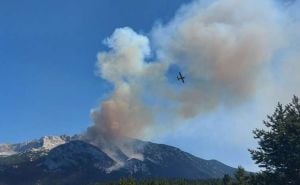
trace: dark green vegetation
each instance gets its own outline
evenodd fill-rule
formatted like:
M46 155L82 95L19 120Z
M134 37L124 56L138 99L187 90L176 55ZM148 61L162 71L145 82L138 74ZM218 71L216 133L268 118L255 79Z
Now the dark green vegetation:
M120 179L119 181L113 182L108 182L110 183L105 182L101 183L96 183L92 185L222 185L222 181L217 179L215 180L196 180L178 179L174 180L166 179L153 179L137 180L130 178L128 179Z
M264 180L266 184L295 185L300 185L300 106L298 97L294 96L292 102L284 106L278 102L278 104L273 115L269 116L267 121L264 121L264 125L265 125L267 129L256 129L254 132L255 138L258 139L259 147L255 150L250 150L252 157L260 167L266 168L261 174L257 174L259 178Z
M241 167L239 167L235 173L233 177L232 177L228 175L224 175L223 179L217 179L199 180L179 179L149 179L137 180L133 178L123 179L118 180L120 181L110 182L103 182L92 184L95 185L252 185L254 181L253 177L255 176L251 175L246 175L250 173L248 173Z

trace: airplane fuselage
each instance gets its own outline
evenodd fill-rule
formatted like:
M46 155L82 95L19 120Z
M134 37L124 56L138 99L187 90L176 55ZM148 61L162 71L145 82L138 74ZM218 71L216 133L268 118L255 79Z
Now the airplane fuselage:
M183 84L184 82L184 78L186 77L182 76L182 75L179 71L179 75L177 76L177 80L181 80L182 82Z

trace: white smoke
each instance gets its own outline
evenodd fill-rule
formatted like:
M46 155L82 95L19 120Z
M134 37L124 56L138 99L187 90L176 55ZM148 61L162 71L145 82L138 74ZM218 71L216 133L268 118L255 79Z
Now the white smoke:
M232 104L242 102L253 94L256 89L257 76L264 67L270 63L275 51L282 46L284 39L281 21L278 13L271 1L257 1L221 0L213 3L205 9L201 9L201 4L197 2L185 7L167 26L160 26L154 30L154 39L159 47L161 55L171 61L180 66L188 76L191 85L180 94L178 98L182 104L182 114L187 117L196 115L201 111L213 108L221 103Z
M167 25L155 25L149 37L137 33L128 27L116 29L114 33L104 42L110 50L99 52L97 65L99 72L99 76L113 84L114 89L110 96L97 108L93 109L91 114L94 124L86 131L86 137L95 143L102 146L106 143L118 143L125 137L142 137L146 134L158 132L155 128L163 128L171 124L158 123L163 119L172 122L184 119L191 118L199 114L213 110L221 105L227 107L237 106L243 103L256 94L258 89L265 79L263 74L272 66L275 56L286 47L291 38L290 31L291 24L284 13L278 9L272 0L217 0L211 3L203 4L198 0L181 8L173 19ZM178 66L186 78L186 84L175 85L169 80L168 69L173 65ZM289 59L292 67L299 57L294 56ZM153 61L149 61L149 55L155 53L157 57ZM175 72L171 78L177 78ZM299 74L292 78L299 79ZM150 43L154 50L150 50Z

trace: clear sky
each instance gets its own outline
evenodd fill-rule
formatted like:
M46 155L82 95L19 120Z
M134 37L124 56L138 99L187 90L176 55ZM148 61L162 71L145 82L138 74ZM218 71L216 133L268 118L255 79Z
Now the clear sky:
M111 84L95 75L96 68L95 64L97 60L96 56L99 51L107 50L102 41L113 33L116 28L127 26L140 33L148 36L156 22L167 23L172 19L181 5L191 0L112 0L66 1L50 0L43 1L35 0L27 1L0 1L0 143L12 143L25 141L38 138L45 135L80 134L91 124L90 111L106 98L112 88ZM267 97L274 88L262 88L244 103L237 107L220 104L213 112L199 115L192 119L186 120L181 126L174 129L167 129L165 133L151 139L152 141L169 144L206 159L216 159L235 167L240 164L250 170L257 170L251 159L247 148L255 147L255 142L252 138L251 130L260 126L267 113L271 113L277 100L288 100L292 94L298 93L300 89L288 89L283 79L281 84L277 88L281 88L283 83L288 91L280 91L266 102L273 102L268 105L261 105L263 97ZM282 65L272 65L272 70L278 70ZM298 82L299 74L294 79L293 83Z

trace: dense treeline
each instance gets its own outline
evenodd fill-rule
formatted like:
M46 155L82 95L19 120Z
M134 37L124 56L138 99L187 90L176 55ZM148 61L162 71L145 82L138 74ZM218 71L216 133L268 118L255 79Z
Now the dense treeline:
M239 167L234 175L234 177L230 177L229 175L224 175L223 179L198 180L178 179L150 179L136 180L132 178L125 179L125 178L115 182L107 182L97 183L93 185L249 185L256 184L256 176L255 174L251 174L245 171L242 167Z
M137 180L129 178L130 179L121 179L120 181L114 182L106 182L93 184L96 185L222 185L222 180L194 180L180 179L176 180L160 179L151 179Z
M263 169L258 173L248 173L241 167L238 168L233 177L226 175L221 179L211 180L187 180L183 179L177 180L146 180L122 179L118 182L104 183L99 183L96 185L174 185L300 185L300 105L298 97L294 96L291 103L284 106L278 102L274 112L271 116L267 116L267 120L263 122L265 129L257 129L253 131L254 135L254 138L258 140L259 147L256 149L249 149L253 160Z

